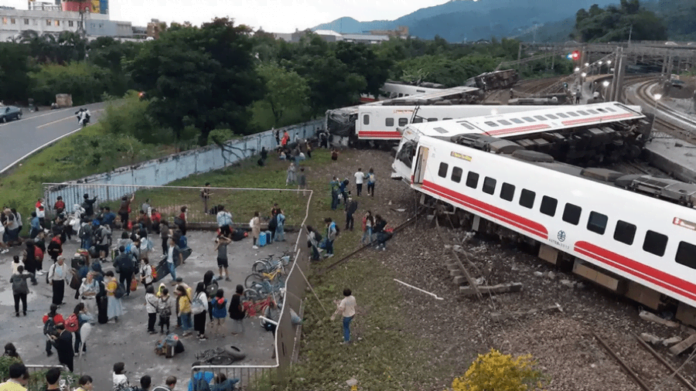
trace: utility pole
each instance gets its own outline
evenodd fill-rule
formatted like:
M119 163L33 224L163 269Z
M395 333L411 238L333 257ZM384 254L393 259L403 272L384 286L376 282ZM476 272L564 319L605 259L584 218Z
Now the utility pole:
M633 25L630 26L628 42L628 47L630 47L632 35L632 29Z

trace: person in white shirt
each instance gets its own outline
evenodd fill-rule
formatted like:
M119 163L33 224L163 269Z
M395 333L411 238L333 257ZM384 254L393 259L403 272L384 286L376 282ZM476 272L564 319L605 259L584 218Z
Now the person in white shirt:
M148 315L148 328L147 330L149 334L156 334L155 327L158 306L159 304L159 300L155 294L154 287L150 284L146 289L145 301L146 311ZM145 266L150 267L147 263Z
M357 196L361 195L362 188L365 176L365 174L363 173L361 168L358 168L358 170L354 175L356 180Z
M69 281L71 271L65 263L65 259L63 256L59 256L56 263L53 264L49 269L48 280L53 289L52 303L58 305L65 304L63 301L66 281Z
M350 289L346 288L343 292L344 296L344 299L340 301L335 301L337 305L337 309L331 317L332 322L335 319L336 315L341 314L343 319L344 344L348 344L350 341L350 324L353 319L355 315L356 300L352 293Z
M120 391L129 388L129 381L125 373L125 365L123 362L119 362L113 365L113 391Z
M94 311L96 302L95 299L100 290L99 282L94 279L95 273L93 272L88 272L86 277L83 280L81 285L79 289L79 295L82 303L84 303L86 310L93 315L97 313Z
M224 205L220 205L218 208L218 212L216 216L217 223L220 230L221 234L229 238L232 236L231 227L233 222L232 220L232 216L230 212L226 211Z

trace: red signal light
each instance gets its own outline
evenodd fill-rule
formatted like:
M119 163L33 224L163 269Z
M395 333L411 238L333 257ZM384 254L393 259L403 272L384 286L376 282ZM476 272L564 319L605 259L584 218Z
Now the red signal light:
M580 58L580 54L579 51L573 51L572 53L572 57L574 60L578 60Z

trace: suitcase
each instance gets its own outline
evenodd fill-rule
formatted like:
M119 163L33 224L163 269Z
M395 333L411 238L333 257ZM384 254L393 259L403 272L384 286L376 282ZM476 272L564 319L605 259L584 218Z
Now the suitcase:
M266 234L265 232L261 232L259 236L258 245L260 247L264 247L266 244Z
M273 240L273 234L270 230L265 232L267 237L266 240L267 244L271 244Z

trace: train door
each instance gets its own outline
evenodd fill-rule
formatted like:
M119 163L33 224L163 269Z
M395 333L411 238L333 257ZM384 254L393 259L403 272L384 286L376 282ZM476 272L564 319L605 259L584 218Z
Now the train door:
M413 182L415 184L422 184L426 171L427 161L429 153L429 148L425 147L420 147L418 151L417 158L417 163L414 171Z
M358 138L364 138L366 133L361 134L361 132L364 132L370 129L370 123L372 119L372 113L370 112L363 112L360 119L359 120L359 126L356 130L356 131Z

